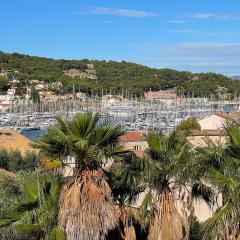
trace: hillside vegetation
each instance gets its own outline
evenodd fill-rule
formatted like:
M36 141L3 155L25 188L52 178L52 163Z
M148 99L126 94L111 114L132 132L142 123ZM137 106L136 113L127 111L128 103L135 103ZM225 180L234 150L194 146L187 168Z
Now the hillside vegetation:
M237 76L231 76L231 79L234 80L240 80L240 76L236 75Z
M69 92L74 82L77 89L80 88L85 91L92 92L99 92L103 89L106 89L119 92L127 88L129 92L139 95L145 91L150 89L154 90L165 89L176 87L179 92L187 94L188 93L193 94L197 96L209 94L230 93L233 95L235 93L240 94L240 81L233 80L223 75L212 73L206 73L194 74L190 72L178 71L170 69L160 69L152 68L124 61L120 62L111 61L81 60L56 60L52 59L26 55L15 53L9 54L0 52L0 69L8 70L12 70L9 76L19 79L18 87L22 89L28 85L30 80L34 79L41 80L47 83L59 81L64 85L60 92ZM69 74L65 74L70 70L74 70L74 77ZM96 74L96 78L88 76ZM93 64L93 69L87 66Z

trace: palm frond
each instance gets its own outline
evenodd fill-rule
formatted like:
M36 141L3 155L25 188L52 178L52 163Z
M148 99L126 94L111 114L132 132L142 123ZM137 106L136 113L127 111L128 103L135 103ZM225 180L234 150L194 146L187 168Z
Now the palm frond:
M227 204L222 208L215 213L212 217L205 222L204 223L202 227L202 231L204 235L204 239L208 240L216 238L219 239L229 239L232 234L234 235L234 232L239 231L239 220L240 214L239 216L240 211L236 212L236 210L231 204Z
M15 224L14 226L17 232L20 233L26 233L29 234L27 233L37 232L40 228L41 230L41 225L39 224Z
M172 151L173 149L176 153L177 152L181 151L182 147L185 145L187 138L186 140L187 136L187 132L183 131L174 131L170 136L168 140L167 146L167 150Z
M22 217L24 216L24 212L23 210L21 211L17 209L15 209L10 212L9 212L4 216L0 216L0 227L7 226L17 221Z
M20 232L26 234L31 232L35 233L42 232L47 233L55 226L57 218L58 204L58 198L61 182L58 177L46 174L41 174L37 171L32 173L25 173L20 177L22 181L18 182L23 184L22 190L23 192L21 197L16 204L15 208L6 212L0 216L0 226L8 226L15 229Z
M192 187L191 192L191 196L193 200L200 201L205 201L209 206L213 204L214 200L214 192L211 188L207 186L202 183L195 183Z
M129 153L129 154L124 157L126 158L123 158L123 164L122 162L120 166L117 161L114 168L110 171L109 176L109 180L115 199L121 204L129 204L134 201L140 192L144 191L144 190L146 186L145 185L144 178L146 177L145 172L146 174L146 165L145 161L139 158L134 154Z
M60 227L65 231L66 237L68 240L83 239L98 239L103 240L108 232L113 229L118 225L118 214L116 210L116 206L113 205L111 201L112 200L111 189L106 181L106 177L101 169L90 171L82 171L76 180L71 184L67 184L62 188L60 198L60 209L58 218Z
M158 200L155 204L154 209L150 222L148 240L162 239L166 239L173 240L178 239L185 240L189 239L189 226L186 215L180 215L174 198L171 192L167 191L163 191L160 195Z
M111 124L106 122L102 123L99 122L99 114L94 114L87 112L89 113L84 113L76 114L72 120L65 119L59 116L57 118L57 125L49 128L45 135L35 140L32 145L33 147L38 148L52 159L57 159L63 161L68 156L74 157L76 161L76 168L80 169L89 168L93 168L97 165L100 166L105 161L111 158L120 157L123 151L123 148L119 141L119 138L124 132L120 126Z
M65 240L65 236L63 231L57 227L53 229L49 234L47 240Z
M145 195L143 201L141 203L137 212L136 219L138 220L142 227L144 227L148 226L150 220L150 216L151 216L154 204L154 197L152 192L150 191L148 191Z
M155 152L159 152L162 148L163 150L165 140L165 136L161 133L158 133L152 132L148 135L147 142L148 140L149 149L153 150Z
M228 189L233 193L234 193L240 189L240 183L239 179L237 179L233 176L228 176L221 173L217 171L212 171L211 174L211 182L220 189Z
M165 136L160 133L151 133L148 138L149 148L145 152L144 157L148 167L148 174L146 180L150 189L155 190L159 195L159 199L155 202L155 206L153 209L150 220L149 234L148 238L149 240L162 239L167 239L171 240L180 239L188 239L189 235L189 227L185 215L180 216L176 206L176 200L174 195L172 192L173 188L183 186L184 184L182 176L191 169L188 161L191 156L186 145L186 141L187 133L183 131L172 132L171 136ZM143 202L143 203L145 207L145 202Z
M235 158L240 159L240 126L235 124L229 124L225 126L226 131L228 135L228 146L226 150L227 154Z

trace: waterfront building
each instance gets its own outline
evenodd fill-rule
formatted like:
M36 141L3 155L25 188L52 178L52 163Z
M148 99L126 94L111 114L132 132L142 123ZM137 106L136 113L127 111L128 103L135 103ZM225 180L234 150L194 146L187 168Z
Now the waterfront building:
M147 100L161 100L166 99L164 100L169 99L176 99L177 97L177 95L175 91L147 91L149 92L144 92L144 98Z

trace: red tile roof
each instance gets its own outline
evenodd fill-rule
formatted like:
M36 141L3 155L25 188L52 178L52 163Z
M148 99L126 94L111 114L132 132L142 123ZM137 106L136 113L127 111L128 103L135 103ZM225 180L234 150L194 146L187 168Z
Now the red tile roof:
M120 140L123 142L140 141L146 141L146 138L144 134L140 132L129 132L125 134L120 137Z
M218 115L216 116L220 117L228 121L232 121L236 123L239 123L240 121L240 111L235 111L237 112L228 113L230 114L226 114L218 113L214 115Z
M223 129L216 130L214 129L210 130L212 129L207 129L209 130L200 130L202 131L196 130L191 130L189 134L189 136L224 136L226 135L226 131Z
M233 116L240 117L240 111L235 111L237 112L233 112L228 115Z
M220 113L216 113L215 115L222 118L226 120L230 120L232 118L226 114Z

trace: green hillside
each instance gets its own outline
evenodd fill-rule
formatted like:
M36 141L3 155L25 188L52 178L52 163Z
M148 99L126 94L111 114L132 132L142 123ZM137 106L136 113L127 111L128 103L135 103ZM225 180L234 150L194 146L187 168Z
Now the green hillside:
M151 68L133 63L125 62L86 60L57 60L14 53L10 54L0 52L0 69L9 70L13 70L8 74L9 78L14 77L21 81L18 84L19 89L24 89L25 86L29 84L29 80L37 79L49 83L59 81L63 84L62 92L66 92L70 91L74 82L76 87L88 92L95 91L99 92L103 89L106 89L119 92L123 89L127 88L129 92L139 95L145 91L150 89L154 90L165 89L176 87L181 92L193 94L196 96L203 94L215 94L221 92L234 94L235 93L240 94L240 81L233 80L225 76L213 73L206 73L194 74L189 72L177 71L170 69L161 69ZM96 71L97 79L93 78L84 77L87 73L88 69L87 64L94 64L93 72ZM67 72L72 69L77 73L73 76Z
M231 76L231 79L234 80L240 80L240 76L236 75L237 76Z

